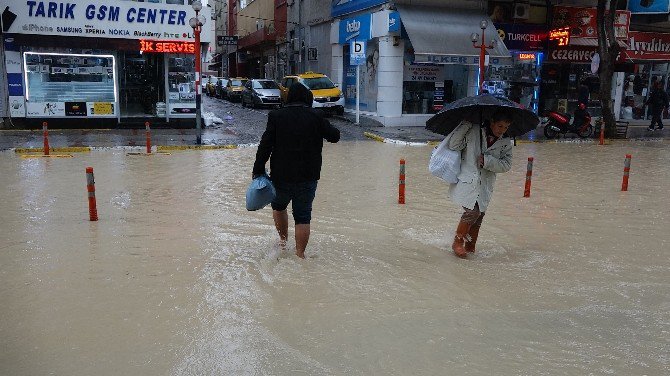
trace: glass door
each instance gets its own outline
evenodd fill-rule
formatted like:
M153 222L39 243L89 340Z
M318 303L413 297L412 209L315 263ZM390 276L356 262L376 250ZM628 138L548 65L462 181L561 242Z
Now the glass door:
M162 54L141 54L137 52L125 52L122 57L119 74L121 118L144 117L165 117L165 86L164 59Z

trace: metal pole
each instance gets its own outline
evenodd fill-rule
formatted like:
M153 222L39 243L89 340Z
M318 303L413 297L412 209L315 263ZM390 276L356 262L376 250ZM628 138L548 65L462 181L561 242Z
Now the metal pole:
M197 25L194 29L195 35L195 56L196 60L195 64L196 94L196 144L200 146L202 141L201 138L201 90L200 78L201 72L201 53L200 34L201 26ZM196 20L198 16L199 11L196 11Z
M479 94L481 94L483 90L484 75L485 63L484 65L486 47L485 42L485 29L482 29L482 38L480 47L480 51L479 66L480 70L479 75Z
M357 64L356 67L356 125L360 124L360 81L359 77L360 73L360 65Z

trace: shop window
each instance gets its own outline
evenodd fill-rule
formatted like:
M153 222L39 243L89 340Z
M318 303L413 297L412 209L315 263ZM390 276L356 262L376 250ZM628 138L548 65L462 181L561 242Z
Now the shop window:
M111 55L95 55L25 52L24 59L26 82L26 99L33 103L62 102L116 102L115 58Z
M194 55L187 55L175 55L168 58L168 81L169 93L170 115L195 113L195 80Z
M434 97L435 93L435 82L405 81L403 85L403 103L402 112L405 114L427 114L436 112L433 108Z

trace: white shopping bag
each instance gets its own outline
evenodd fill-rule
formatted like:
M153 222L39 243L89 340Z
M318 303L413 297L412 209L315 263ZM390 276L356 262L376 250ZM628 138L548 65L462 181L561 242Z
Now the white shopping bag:
M454 184L458 182L458 176L460 172L461 158L461 151L456 151L452 150L447 147L451 135L443 140L433 151L429 163L429 170L431 174L451 184Z

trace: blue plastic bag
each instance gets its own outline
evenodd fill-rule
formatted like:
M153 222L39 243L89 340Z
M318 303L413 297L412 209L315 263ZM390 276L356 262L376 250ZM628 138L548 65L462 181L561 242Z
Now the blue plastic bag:
M277 194L274 186L267 175L262 175L254 179L253 179L248 188L246 194L246 209L249 211L255 211L261 209L270 204Z

